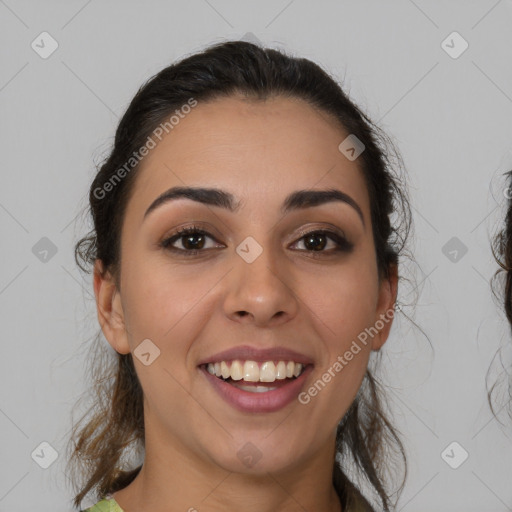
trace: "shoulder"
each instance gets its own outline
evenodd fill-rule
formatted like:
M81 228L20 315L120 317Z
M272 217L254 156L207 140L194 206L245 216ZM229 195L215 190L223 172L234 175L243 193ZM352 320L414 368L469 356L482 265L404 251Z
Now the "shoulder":
M113 498L105 498L100 501L94 505L88 508L79 512L125 512L121 508Z

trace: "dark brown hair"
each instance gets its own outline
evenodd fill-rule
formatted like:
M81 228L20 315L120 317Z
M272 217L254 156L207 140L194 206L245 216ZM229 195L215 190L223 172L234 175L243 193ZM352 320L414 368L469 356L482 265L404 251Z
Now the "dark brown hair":
M139 150L160 123L192 98L199 103L239 94L256 101L278 96L301 99L336 121L345 133L355 135L364 145L364 150L357 160L369 193L373 235L380 279L388 277L391 266L398 265L399 255L403 254L412 221L403 179L396 171L402 168L400 156L389 139L347 96L335 79L310 60L289 56L282 52L241 41L229 41L216 44L167 67L151 78L139 89L119 123L112 150L100 167L90 187L89 200L94 229L75 245L75 258L80 268L88 273L97 259L102 261L104 271L109 271L119 286L120 252L120 233L125 210L131 194L137 165L112 187L106 187L135 152ZM77 493L73 501L77 507L91 490L95 490L97 499L127 486L142 468L123 468L122 460L127 450L144 451L144 433L142 391L133 364L132 355L115 353L115 365L110 356L102 360L96 351L92 364L94 403L73 430L71 439L72 447L69 464ZM356 475L373 490L381 510L388 511L392 505L388 479L390 466L399 465L405 472L406 464L404 449L396 432L386 417L378 382L368 369L359 393L337 428L336 450L339 461L333 467L333 481L344 508L361 498L355 480ZM349 478L348 464L353 467ZM393 226L391 218L394 214L396 218Z
M505 196L507 198L505 219L503 227L494 238L491 248L495 260L500 267L494 275L494 279L504 272L504 285L501 291L503 307L509 324L512 329L512 233L512 170L504 174L507 178L508 192ZM494 292L497 289L493 288Z
M494 274L491 283L493 297L498 300L505 313L509 328L509 332L512 333L512 170L504 173L506 181L503 193L506 199L505 216L503 223L496 235L492 239L491 247L493 256L499 267ZM487 383L494 363L503 368L497 379L488 390L488 400L491 410L497 417L500 411L508 404L508 414L512 419L512 378L510 378L510 368L505 367L501 358L501 349L498 349L495 355L487 373Z

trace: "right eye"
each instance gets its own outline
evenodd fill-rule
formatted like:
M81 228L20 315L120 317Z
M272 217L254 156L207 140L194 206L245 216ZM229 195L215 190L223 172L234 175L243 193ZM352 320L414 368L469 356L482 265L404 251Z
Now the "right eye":
M186 256L193 256L204 250L205 240L206 238L215 239L211 234L204 230L194 226L182 228L177 230L176 233L162 241L160 244L163 248L173 252L180 253ZM179 248L172 246L176 241L180 241L183 248Z

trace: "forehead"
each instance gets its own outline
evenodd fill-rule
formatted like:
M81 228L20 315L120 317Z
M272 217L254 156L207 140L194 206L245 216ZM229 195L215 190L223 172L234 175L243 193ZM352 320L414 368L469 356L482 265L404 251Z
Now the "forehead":
M357 161L349 161L337 148L349 134L328 114L314 108L303 100L293 98L275 97L264 101L235 97L228 97L197 104L189 113L181 117L141 162L134 185L136 193L132 195L130 210L137 209L139 218L156 197L169 188L175 186L208 186L228 190L245 204L260 209L262 204L281 206L282 198L297 189L336 188L350 195L360 206L369 223L369 204L365 182Z

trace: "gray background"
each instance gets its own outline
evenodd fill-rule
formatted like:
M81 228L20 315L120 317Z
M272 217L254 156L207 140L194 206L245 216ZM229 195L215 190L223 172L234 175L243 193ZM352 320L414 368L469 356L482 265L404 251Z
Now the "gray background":
M403 156L408 173L415 226L414 248L417 264L403 267L416 283L399 291L405 304L416 294L416 308L405 306L384 349L383 368L396 424L403 434L409 458L409 477L398 509L407 512L437 511L500 512L511 508L512 422L501 409L502 427L493 417L487 404L485 375L498 348L511 346L509 327L492 296L489 281L496 268L488 244L503 213L506 185L501 174L512 167L512 9L511 1L318 1L290 0L247 2L220 0L121 2L0 0L0 137L2 148L0 203L1 254L0 297L2 341L0 407L1 454L0 479L0 512L71 510L71 493L64 474L64 449L71 423L71 409L87 383L83 372L89 339L98 329L90 277L81 275L73 262L73 242L89 228L80 216L95 166L109 148L120 115L142 82L176 59L224 39L240 39L250 32L264 43L312 59L342 80L351 97L393 137ZM56 51L44 60L30 45L45 30L59 43ZM470 46L457 58L450 57L441 44L455 30ZM455 440L459 445L449 453L453 465L466 449L470 458L454 470L440 454ZM49 443L60 456L45 470L38 464L52 453ZM447 39L453 53L461 50L461 40ZM405 315L415 319L430 341L412 325ZM55 246L56 254L40 252L50 243ZM502 357L510 364L512 350L506 349ZM490 383L496 379L499 368L495 364Z

